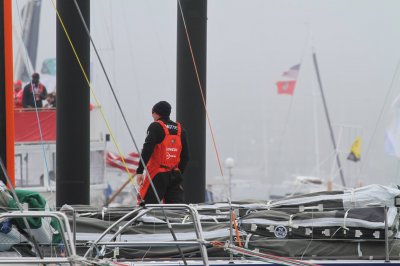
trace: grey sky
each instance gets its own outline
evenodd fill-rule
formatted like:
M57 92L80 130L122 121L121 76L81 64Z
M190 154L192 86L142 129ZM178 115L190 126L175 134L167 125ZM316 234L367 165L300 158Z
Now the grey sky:
M249 188L263 185L270 191L276 191L271 185L280 186L284 180L289 181L296 175L321 175L324 180L333 173L335 183L340 183L333 165L332 148L311 58L312 45L317 52L323 85L333 125L348 125L363 128L343 131L339 149L345 152L341 155L349 185L354 186L361 170L361 179L364 184L377 183L398 183L398 159L385 155L383 147L384 131L387 124L387 115L376 125L382 106L388 106L399 92L398 78L387 102L384 102L400 57L400 15L400 1L378 0L331 0L208 0L208 37L207 96L209 112L221 158L234 157L238 166L233 170L235 183L234 198L248 197L247 192L240 189L242 179L247 181ZM153 104L159 100L165 99L175 105L176 55L176 18L177 2L172 0L96 0L91 2L92 9L91 30L94 38L138 143L142 145L147 127L151 120L150 111ZM98 63L92 52L93 70L92 82L118 140L125 153L134 149L105 82ZM55 17L50 0L43 0L43 9L41 21L42 28L38 62L55 55ZM275 83L281 78L282 73L301 61L302 65L294 97L277 95ZM356 164L345 161L347 151L356 134L362 136L364 153L371 144L367 159L363 153L362 164ZM209 134L208 133L207 156L207 179L210 184L218 179L219 171ZM335 126L335 133L338 138L340 127ZM319 172L316 167L318 160L321 164ZM25 0L14 0L22 5ZM190 88L196 94L199 88ZM377 131L371 140L375 126Z

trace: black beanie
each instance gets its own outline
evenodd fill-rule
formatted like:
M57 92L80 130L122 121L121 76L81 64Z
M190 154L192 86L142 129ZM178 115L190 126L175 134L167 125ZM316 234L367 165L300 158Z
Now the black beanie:
M171 112L171 106L168 102L164 101L160 101L153 106L152 111L156 113L162 117L169 117Z

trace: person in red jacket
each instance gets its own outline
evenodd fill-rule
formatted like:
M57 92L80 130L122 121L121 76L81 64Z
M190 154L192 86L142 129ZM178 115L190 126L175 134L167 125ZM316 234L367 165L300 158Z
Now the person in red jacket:
M23 96L22 84L21 80L16 80L14 83L14 107L17 108L22 108L22 94Z
M139 193L141 199L150 204L155 204L159 203L148 178L151 178L159 198L164 203L184 203L184 192L182 184L183 180L183 173L189 160L189 149L185 131L180 124L170 120L171 106L167 101L159 101L152 109L152 116L155 121L149 125L147 132L147 136L144 143L141 155L146 166L148 173L143 176L144 167L141 161L136 171L137 175L137 182L140 187Z

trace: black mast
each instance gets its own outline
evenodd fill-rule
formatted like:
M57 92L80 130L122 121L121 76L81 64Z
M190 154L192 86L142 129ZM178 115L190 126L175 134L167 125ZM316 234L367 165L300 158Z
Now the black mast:
M56 206L60 207L64 204L90 204L90 112L89 108L90 102L90 90L83 73L68 40L63 28L57 18L56 30L57 42L57 137L56 163L57 175L56 190ZM90 39L86 32L73 0L57 0L57 8L81 62L83 68L89 79L90 55ZM78 0L78 5L88 26L90 25L90 0Z
M313 52L313 60L317 77L321 93L324 109L329 129L332 142L336 156L336 159L340 174L343 187L346 187L343 171L340 160L339 155L337 151L337 147L334 135L330 118L326 101L323 88L318 66L317 58L315 52Z
M190 150L190 161L184 175L185 200L189 203L197 203L204 202L205 197L206 151L206 120L205 111L196 73L194 64L191 53L183 19L185 20L186 25L203 92L204 98L206 98L206 59L207 37L207 0L178 0L177 21L177 101L177 120L181 122L187 133Z

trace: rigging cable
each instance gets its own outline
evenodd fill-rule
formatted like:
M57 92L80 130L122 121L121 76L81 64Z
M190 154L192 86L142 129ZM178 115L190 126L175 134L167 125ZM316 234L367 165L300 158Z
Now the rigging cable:
M234 211L233 212L232 210L231 215L232 218L233 224L235 231L236 236L239 247L242 247L242 244L239 231L235 215Z
M40 144L42 149L42 153L41 153L43 160L44 161L47 175L48 177L49 170L47 158L45 149L44 148L44 142L41 124L37 105L36 104L35 94L33 88L32 80L31 79L30 85L32 90L32 94L33 100L35 106L34 108L39 131L40 139ZM22 50L24 51L24 55L26 62L25 61L26 67L28 72L33 73L34 71L33 67L28 56L29 56L27 51L25 45L22 45ZM18 0L16 0L17 11L18 15L19 23L21 30L21 35L23 31L21 20L20 11L21 11L19 7ZM47 177L48 181L47 187L50 192L50 196L48 197L53 197L54 199L54 192L50 184L50 178L48 178ZM54 210L55 208L55 201L54 203Z
M87 34L94 49L97 57L101 65L104 74L106 78L113 95L125 124L127 128L132 141L134 144L136 150L140 156L140 160L143 165L146 172L146 176L149 180L153 190L157 199L157 202L161 204L161 200L150 177L145 163L142 157L136 141L131 130L127 121L124 113L117 97L106 70L99 54L96 46L92 38L89 30L80 9L78 3L74 0L74 3L83 24ZM127 171L130 175L131 182L133 183L133 179L131 174L130 174L124 159L115 141L114 145L115 144L122 159ZM91 86L90 82L87 77L85 72L85 77L91 89L92 93L95 98L97 104L101 106L98 101ZM110 134L114 140L115 140L111 130L107 122L109 128ZM137 193L139 198L140 197L142 202L143 200L140 195L140 193ZM65 32L67 34L64 24L62 24ZM73 47L72 42L69 37L71 47ZM75 51L76 58L80 61ZM57 10L57 14L61 20L61 18ZM83 66L81 68L83 72L84 72ZM103 115L102 107L100 109ZM104 114L104 119L107 123Z
M230 252L248 256L258 258L264 261L271 263L282 265L292 266L296 265L301 266L320 266L317 264L311 263L289 258L274 255L254 250L250 250L246 248L243 248L234 246L230 243L225 243L225 246L222 242L215 241L210 243L215 247L223 248L226 250L230 251Z
M183 23L185 30L186 36L192 59L194 68L196 75L199 87L200 92L202 99L210 131L212 137L213 145L216 154L220 172L222 177L224 175L221 162L214 135L213 130L210 119L206 102L203 91L202 85L200 79L194 54L192 47L191 42L186 24L185 18L182 9L181 2L182 1L178 0L178 3Z
M86 81L90 89L92 95L97 105L100 106L100 112L108 130L110 134L112 141L116 148L120 156L125 169L128 174L132 184L136 191L138 190L134 184L132 175L129 170L124 157L119 146L116 141L115 136L106 118L105 114L95 93L87 75L84 69L80 59L78 55L66 28L56 6L54 0L50 0L52 3L58 19L65 33L72 50L79 65ZM110 85L110 81L107 74L106 75L107 80ZM134 142L135 146L138 152L138 148L135 141ZM127 119L123 116L125 123ZM113 94L115 98L114 90L112 89ZM121 107L117 101L119 109ZM140 196L139 192L138 194L139 198ZM96 53L98 51L95 49ZM101 63L102 67L104 65ZM129 133L130 130L128 126ZM79 11L81 16L80 9Z
M376 134L378 127L379 124L383 116L385 108L385 105L387 102L392 90L395 86L396 79L398 76L400 72L400 59L399 59L397 64L388 90L386 93L383 104L382 106L376 122L375 127L371 136L371 139L367 147L364 158L365 157L366 159L372 145L372 141ZM367 160L362 160L361 165L358 176L360 176L363 170L364 170L364 166L367 165Z
M344 187L346 186L345 178L344 175L338 151L338 147L337 144L333 130L331 120L329 113L324 91L323 89L321 76L319 70L318 62L316 52L314 48L313 50L312 56L313 60L313 63L318 83L321 94L323 106L324 108L325 117L327 121L329 131L332 144L334 149L336 153L336 162L340 172L341 182Z
M85 21L78 4L77 4L76 0L74 2L83 24L93 46L104 73L106 77L115 99L129 133L136 149L140 155L140 160L144 166L146 172L146 176L148 179L156 197L158 203L161 204L161 201L149 174L145 163L139 151L139 149L131 131L121 107L115 93L109 78L106 72L103 64L97 51L96 47L90 34L90 32ZM129 175L129 177L134 187L137 192L137 188L134 186L133 179L126 164L123 156L115 139L114 135L96 96L86 73L84 69L70 37L61 17L55 4L53 0L51 0L56 13L58 19L64 31L72 49L76 59L80 67L88 85L94 98L96 102L100 107L101 113L115 145L122 159L122 161ZM166 214L164 208L161 208L166 220L167 226L170 231L174 241L177 241L177 238ZM179 244L176 244L185 266L187 263ZM143 204L143 200L141 197L139 192L137 194Z
M6 167L4 165L2 158L0 158L0 167L8 184L10 184L9 188L18 208L21 213L24 213L23 207L12 184L10 179L7 173ZM27 218L23 215L22 219L25 226L28 232L28 235L33 244L34 248L37 253L37 256L43 259L44 257L40 249L37 241L35 237L32 232L32 229L28 222Z
M293 106L294 98L293 94L290 99L289 107L285 117L284 127L281 134L280 133L280 138L278 147L279 147L278 153L276 157L275 172L275 176L276 176L278 172L278 168L281 160L282 154L283 141L286 135L286 133L288 129L289 121ZM311 37L311 33L309 31L309 35L307 39L306 37L306 40L303 52L300 58L300 67L297 74L296 81L296 86L299 78L300 72L302 68L305 56L307 53L308 48Z
M301 260L303 260L304 256L308 250L310 246L314 239L314 222L312 222L311 229L311 238L308 244L304 250L301 256ZM314 221L314 210L312 210L311 213L311 220Z

